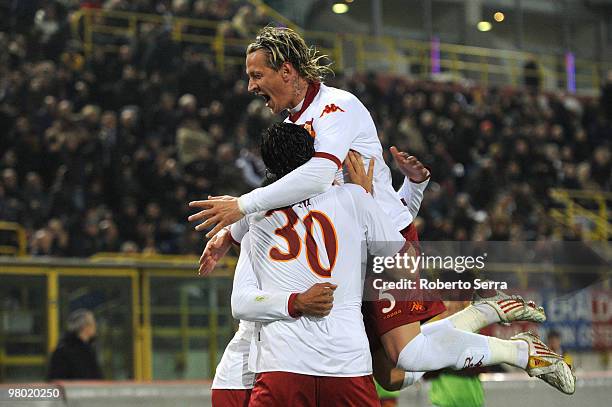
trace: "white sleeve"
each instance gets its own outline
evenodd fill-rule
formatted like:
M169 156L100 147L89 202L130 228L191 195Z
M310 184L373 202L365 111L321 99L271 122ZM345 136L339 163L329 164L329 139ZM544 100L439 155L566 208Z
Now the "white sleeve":
M328 159L315 156L307 162L275 182L265 187L258 188L240 197L238 201L240 209L246 214L274 209L294 204L324 192L328 190L331 186L338 168L334 162Z
M289 298L292 293L269 293L261 290L250 260L250 241L249 234L246 234L242 240L241 250L234 277L231 299L232 314L234 318L242 320L260 322L267 322L285 319L294 319L289 315L288 304Z
M249 223L247 217L245 216L238 221L231 225L230 226L230 236L233 242L237 244L241 244L242 239L249 230Z
M398 191L399 197L403 199L407 206L409 211L415 220L421 205L423 198L425 189L426 189L431 178L430 176L425 180L419 183L413 182L406 176L402 185Z
M362 187L350 184L347 184L342 187L348 189L352 195L354 200L360 222L365 227L366 233L366 241L368 253L375 256L393 256L403 247L405 240L401 233L397 229L397 227L379 206L375 201L371 194L367 193Z
M313 129L315 133L315 146L316 152L313 158L281 179L268 186L256 189L251 192L240 197L238 202L241 210L246 214L261 211L265 211L293 204L315 196L328 190L333 182L336 172L342 168L342 164L353 142L357 138L360 127L365 119L369 121L368 125L374 126L371 116L367 110L354 96L347 93L344 97L339 95L337 100L325 106L313 123Z

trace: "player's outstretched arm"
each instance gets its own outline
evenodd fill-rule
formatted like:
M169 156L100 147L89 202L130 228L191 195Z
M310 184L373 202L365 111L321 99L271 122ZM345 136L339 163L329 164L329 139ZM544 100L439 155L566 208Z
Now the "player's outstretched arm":
M199 275L204 276L212 272L219 260L225 256L231 247L232 243L239 244L243 237L248 231L248 221L244 218L228 227L223 228L220 232L214 235L207 243L199 260Z
M296 168L269 186L257 189L240 197L239 204L244 213L251 213L270 210L289 205L302 201L324 192L329 189L351 146L365 126L359 118L366 120L375 128L369 112L355 97L349 94L343 94L335 99L335 104L342 108L329 112L323 111L313 124L313 130L316 134L315 152L312 158L304 164ZM302 126L285 123L276 128L286 132L290 130L291 126L299 128L304 135L308 133Z
M338 112L321 115L316 125L317 138L318 142L317 151L311 159L268 186L256 189L238 198L226 196L222 197L211 197L207 200L190 202L190 207L201 209L201 211L189 217L189 221L205 221L195 229L199 231L215 225L207 235L209 238L215 235L220 229L237 221L247 214L269 210L290 205L312 197L328 190L331 186L337 170L341 168L341 164L354 140L360 132L360 121L355 117L364 117L371 129L375 128L369 112L355 97L349 96L337 101L344 109ZM347 112L353 112L349 116Z
M205 221L195 227L195 230L202 231L214 225L216 226L206 234L207 239L214 236L225 227L231 225L244 217L244 213L240 209L238 205L237 197L227 196L208 196L208 200L193 201L189 203L189 207L193 208L202 209L198 212L188 217L188 222L198 222L203 220Z
M417 215L420 208L424 193L431 177L430 171L415 157L403 152L398 151L394 145L390 151L397 166L405 177L403 184L397 192L406 203L411 214L414 220Z
M214 225L213 229L205 236L209 238L213 236L224 227L230 225L239 220L246 214L274 209L292 204L310 198L323 192L330 188L338 167L333 161L325 158L315 157L275 182L265 187L258 188L238 198L229 196L211 197L207 200L190 202L188 206L202 210L188 218L189 222L205 221L194 228L198 231L202 231Z
M229 228L224 228L208 241L202 254L199 260L199 268L198 273L201 277L207 275L214 270L215 267L218 262L228 251L232 244L231 233Z
M396 164L404 176L416 183L422 182L430 178L429 170L414 156L408 154L408 153L399 151L395 146L391 146L390 151Z

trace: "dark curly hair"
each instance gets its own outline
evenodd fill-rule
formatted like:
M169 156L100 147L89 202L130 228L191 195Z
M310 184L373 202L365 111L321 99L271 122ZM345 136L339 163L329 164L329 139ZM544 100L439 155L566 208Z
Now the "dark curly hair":
M308 161L312 158L315 152L314 145L314 140L307 131L301 126L289 123L275 123L263 132L260 146L261 150L261 155L268 172L268 177L270 181L274 181L282 177Z

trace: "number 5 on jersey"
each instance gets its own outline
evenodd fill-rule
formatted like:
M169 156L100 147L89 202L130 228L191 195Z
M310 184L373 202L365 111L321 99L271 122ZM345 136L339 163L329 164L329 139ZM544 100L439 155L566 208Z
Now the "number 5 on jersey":
M324 278L329 278L335 265L338 251L338 244L336 232L332 222L326 214L320 211L312 210L302 220L306 230L304 238L306 249L306 258L310 269L317 275ZM294 260L300 255L302 248L302 241L295 228L299 218L292 208L284 208L267 212L265 216L271 216L274 212L279 211L283 213L287 220L284 226L275 230L275 234L286 240L287 244L287 250L283 251L277 246L270 248L269 255L272 260L284 262ZM317 222L322 232L324 246L329 262L329 267L322 266L319 256L319 250L317 242L313 235L314 226Z

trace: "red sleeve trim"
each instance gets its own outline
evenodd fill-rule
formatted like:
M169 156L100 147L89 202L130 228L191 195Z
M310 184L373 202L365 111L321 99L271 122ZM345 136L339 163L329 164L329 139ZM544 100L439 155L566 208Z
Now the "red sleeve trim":
M299 293L293 293L289 296L288 303L288 312L291 317L296 318L300 317L302 315L301 313L296 311L294 307L294 305L296 298Z
M342 162L335 156L331 154L323 152L315 152L314 157L325 158L330 160L336 164L339 170L342 168Z
M231 233L231 232L230 230L229 235L230 239L232 243L233 244L237 246L240 246L240 242L236 241L233 237Z

